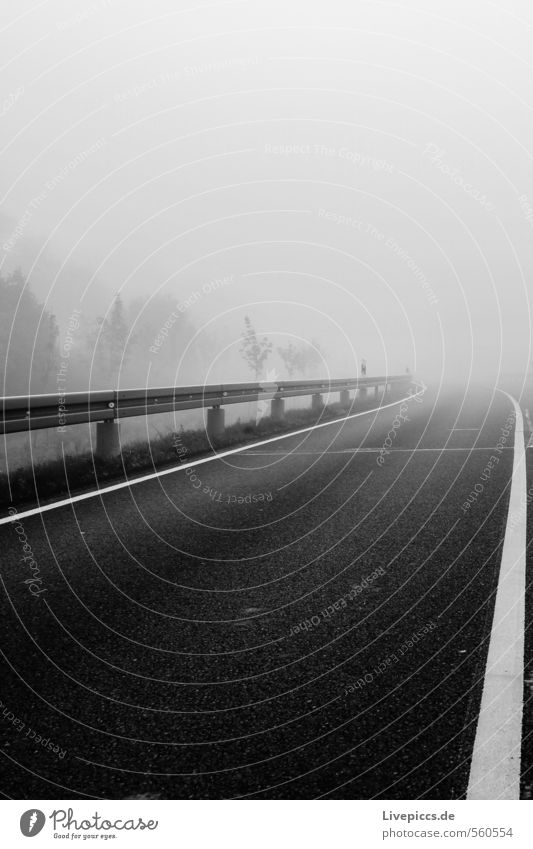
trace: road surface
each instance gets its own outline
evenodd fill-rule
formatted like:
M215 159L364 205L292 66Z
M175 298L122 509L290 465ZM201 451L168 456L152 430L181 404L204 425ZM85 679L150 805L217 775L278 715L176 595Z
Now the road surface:
M3 557L1 630L3 794L15 798L392 798L465 799L482 698L505 532L508 525L514 446L513 401L503 393L476 389L467 395L427 393L408 403L260 445L188 469L0 526ZM528 798L531 745L525 738L522 751L522 795ZM533 650L526 633L526 668Z

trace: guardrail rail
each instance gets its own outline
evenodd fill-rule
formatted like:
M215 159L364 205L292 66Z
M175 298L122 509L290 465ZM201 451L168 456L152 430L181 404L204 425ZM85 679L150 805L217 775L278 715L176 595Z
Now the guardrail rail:
M312 408L319 410L323 404L323 395L339 391L342 407L350 407L358 397L365 398L372 387L378 397L380 389L387 395L393 386L407 386L412 383L412 375L401 375L325 380L295 380L254 383L240 383L116 390L106 390L21 396L9 396L1 398L0 432L4 434L25 432L45 428L56 428L61 431L74 424L97 422L96 454L104 458L119 452L119 431L117 425L121 418L208 407L207 430L210 437L219 437L224 430L224 405L270 400L272 417L278 421L283 420L285 398L312 395Z

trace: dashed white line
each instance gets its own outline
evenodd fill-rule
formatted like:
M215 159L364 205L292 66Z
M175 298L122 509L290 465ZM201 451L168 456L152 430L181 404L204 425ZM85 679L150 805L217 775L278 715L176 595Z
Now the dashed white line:
M527 489L523 419L519 405L508 393L504 393L513 402L515 413L515 432L512 477L507 524L504 539L498 585L480 710L474 746L467 793L467 798L473 800L520 799L520 769L522 734L524 659L526 541L527 511L520 509L525 502Z

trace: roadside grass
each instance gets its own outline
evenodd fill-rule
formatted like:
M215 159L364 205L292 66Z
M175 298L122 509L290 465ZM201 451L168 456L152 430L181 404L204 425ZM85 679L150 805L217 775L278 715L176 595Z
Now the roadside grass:
M194 429L171 431L148 442L144 440L130 443L123 447L119 456L105 460L94 457L90 451L40 463L33 466L18 467L9 474L0 471L0 508L23 505L29 506L73 494L95 489L109 482L118 482L151 472L174 466L184 462L278 434L285 433L323 421L334 420L350 413L371 409L376 404L374 399L364 402L359 401L347 410L336 404L325 405L319 414L309 409L286 411L285 422L277 422L267 416L257 422L239 422L227 427L222 437L210 441L204 429Z

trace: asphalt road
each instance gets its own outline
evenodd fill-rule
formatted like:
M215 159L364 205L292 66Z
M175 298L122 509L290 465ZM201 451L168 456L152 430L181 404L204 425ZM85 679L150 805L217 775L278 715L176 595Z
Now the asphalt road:
M507 510L512 460L512 434L502 445L500 436L513 405L503 394L476 389L468 397L427 393L396 418L398 407L280 440L186 470L20 521L0 528L3 567L1 631L2 673L0 740L4 796L16 798L400 798L457 799L465 796L481 695ZM24 543L30 547L34 570L22 559ZM500 440L497 464L486 470ZM532 754L524 743L525 775Z

